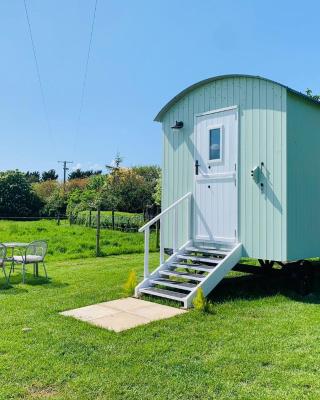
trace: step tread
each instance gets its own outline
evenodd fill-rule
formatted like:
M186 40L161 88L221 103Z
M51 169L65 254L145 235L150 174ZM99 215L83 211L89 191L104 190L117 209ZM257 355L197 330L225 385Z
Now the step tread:
M232 250L227 250L213 249L197 247L190 246L185 249L186 251L203 253L204 254L222 255L226 255Z
M175 262L170 265L174 267L175 268L183 268L190 269L198 271L211 272L215 267L215 265L209 265L193 264L177 263Z
M173 276L180 277L189 280L201 281L205 279L206 276L202 276L198 274L187 273L183 272L168 270L161 270L163 271L159 271L160 275Z
M183 300L187 295L188 294L173 291L169 290L152 287L146 287L148 288L143 288L139 290L142 294L143 293L160 297L171 298L169 299L179 300Z
M175 281L168 279L162 278L158 278L156 279L150 279L150 282L153 284L166 286L171 287L175 287L179 289L188 290L188 291L193 289L198 285L188 282L183 282Z
M223 260L224 259L210 258L200 257L188 255L178 255L177 257L178 259L195 261L207 263L214 264L216 264Z

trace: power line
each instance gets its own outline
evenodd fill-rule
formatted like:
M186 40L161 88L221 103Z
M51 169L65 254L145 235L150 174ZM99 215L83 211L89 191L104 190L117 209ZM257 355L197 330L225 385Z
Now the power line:
M78 135L82 111L83 111L84 99L85 92L87 80L88 70L89 61L91 52L92 43L94 27L95 23L98 0L95 0L95 2L93 16L91 27L89 43L87 55L83 80L80 101L80 106L77 120L76 124L76 128L74 142L74 154Z
M37 57L36 49L35 44L33 37L30 19L29 16L26 0L24 0L24 7L27 21L28 25L29 33L32 46L33 53L36 69L37 76L40 88L41 96L42 103L48 130L52 142L54 145L54 143L51 126L47 109L42 81L41 78L39 65Z

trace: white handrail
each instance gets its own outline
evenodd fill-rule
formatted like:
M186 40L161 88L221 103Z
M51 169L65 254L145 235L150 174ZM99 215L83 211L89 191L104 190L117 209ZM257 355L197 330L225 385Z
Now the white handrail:
M146 279L149 275L149 248L150 226L152 225L160 219L160 265L164 264L164 257L163 234L163 223L162 225L163 218L170 210L174 210L173 223L173 252L175 253L178 249L178 213L176 209L179 204L186 199L189 199L188 206L188 221L187 225L188 233L188 239L190 239L190 216L191 210L190 201L192 193L189 192L176 201L155 217L138 230L140 232L144 232L145 236L144 262L144 278Z
M184 200L189 197L190 197L192 193L190 192L189 192L173 203L167 208L151 220L143 226L137 231L141 232L145 231L144 230L152 225L163 216L169 212L170 210L174 208Z

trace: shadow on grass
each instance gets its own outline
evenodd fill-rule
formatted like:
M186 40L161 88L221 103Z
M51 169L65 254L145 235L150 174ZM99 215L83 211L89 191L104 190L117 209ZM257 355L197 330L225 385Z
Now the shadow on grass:
M28 290L24 288L20 288L14 287L11 285L7 285L4 283L2 284L0 284L0 296L8 296L17 295L28 292Z
M271 297L279 294L300 302L315 304L320 304L320 262L317 263L313 263L314 271L314 275L312 283L312 287L309 293L305 295L299 294L299 278L295 278L285 275L271 275L265 274L261 275L251 274L242 274L238 276L229 276L222 280L216 288L212 291L208 297L208 300L221 303L241 299L250 301L261 298Z
M40 286L46 289L50 289L63 288L70 285L67 283L55 280L53 281L50 277L46 278L42 276L36 277L32 274L26 273L25 277L25 281L24 288L20 287L18 289L15 285L22 284L22 278L21 274L11 275L10 282L7 286L5 279L0 279L0 294L19 294L24 292L28 292L27 287L31 287Z

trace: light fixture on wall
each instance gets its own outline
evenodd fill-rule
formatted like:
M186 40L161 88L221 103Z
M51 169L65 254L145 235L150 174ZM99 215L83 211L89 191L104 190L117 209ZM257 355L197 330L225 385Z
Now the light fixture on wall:
M171 129L176 130L182 129L184 125L183 122L184 121L177 121L176 120L175 125L171 126Z

